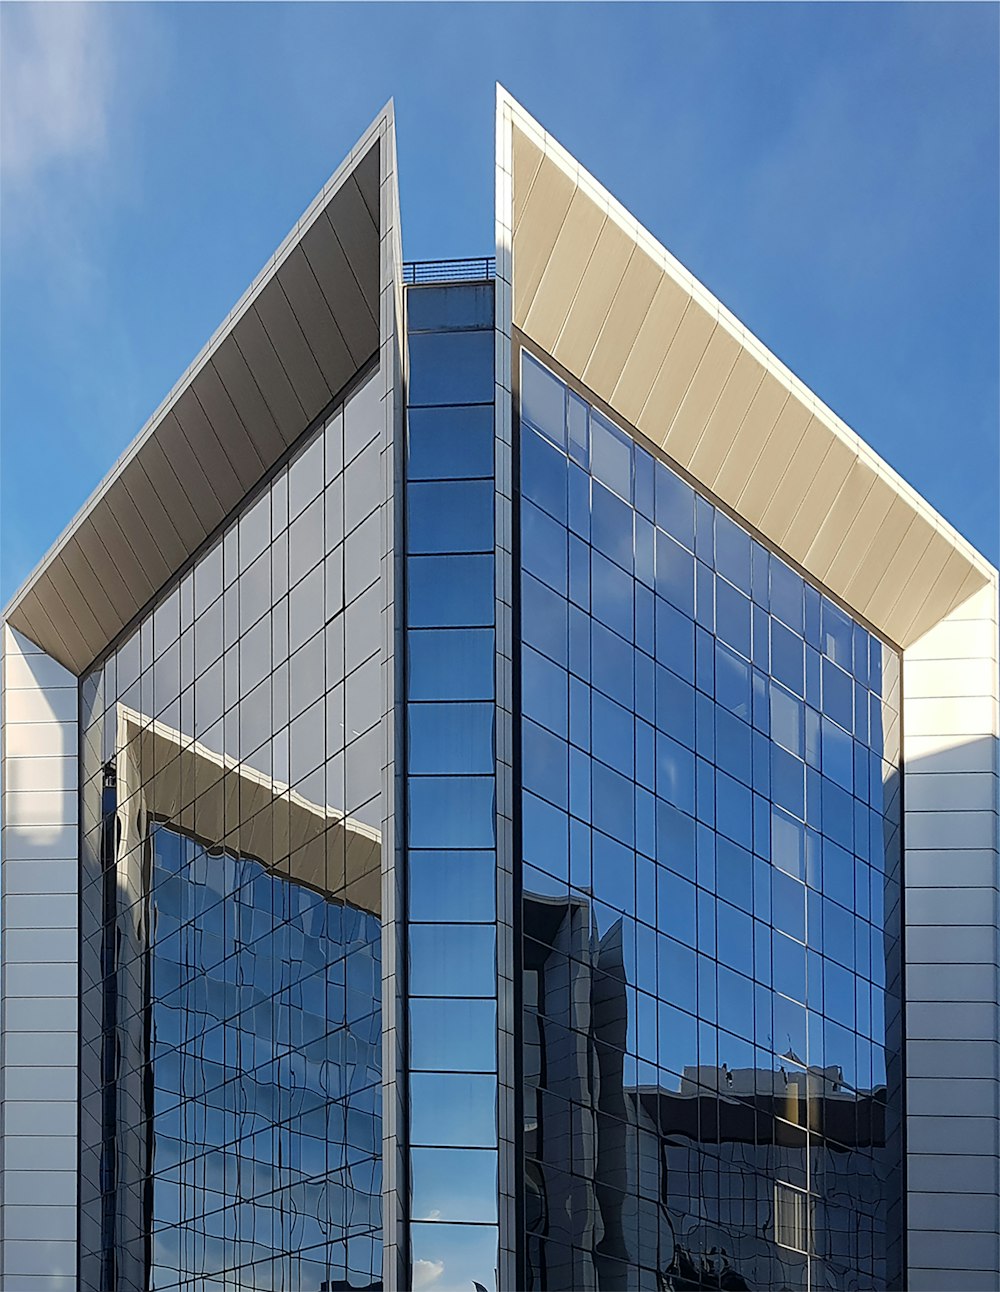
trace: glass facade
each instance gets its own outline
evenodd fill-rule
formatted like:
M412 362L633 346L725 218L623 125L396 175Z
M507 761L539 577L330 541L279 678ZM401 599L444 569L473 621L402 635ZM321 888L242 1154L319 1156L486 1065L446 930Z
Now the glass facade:
M477 1288L495 1292L498 1257L497 1012L494 528L494 378L493 283L410 289L407 294L410 369L406 474L406 728L408 948L408 1057L411 1286L453 1292Z
M380 798L384 748L380 670L381 419L375 373L304 437L294 453L151 610L81 682L82 893L81 898L81 1286L86 1289L381 1288L381 1089Z
M525 1265L527 1286L540 1289L855 1288L898 1286L901 1217L899 887L898 656L523 350L520 371L520 624Z
M516 533L498 494L493 283L409 287L406 445L399 478L387 481L377 373L360 380L81 682L81 1288L250 1288L286 1292L382 1287L382 1205L398 1208L413 1288L499 1292L498 1265L516 1247L526 1287L544 1289L840 1289L897 1286L901 1257L898 656L528 353L520 355ZM386 503L390 488L403 505L404 646L400 760L401 981L383 977L384 686ZM383 989L401 1004L401 1197L382 1200ZM514 596L514 676L497 611ZM518 1043L520 1094L509 1096L511 1029ZM517 851L502 844L512 817Z

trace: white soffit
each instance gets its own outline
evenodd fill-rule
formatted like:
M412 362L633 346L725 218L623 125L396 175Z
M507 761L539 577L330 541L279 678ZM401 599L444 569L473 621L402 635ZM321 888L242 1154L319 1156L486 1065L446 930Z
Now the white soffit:
M997 575L995 569L772 354L499 86L499 137L511 155L498 157L498 255L512 258L513 324L764 537L897 645L905 648Z
M5 610L4 619L79 676L189 558L379 349L380 155L395 130L390 101L329 180L234 309Z

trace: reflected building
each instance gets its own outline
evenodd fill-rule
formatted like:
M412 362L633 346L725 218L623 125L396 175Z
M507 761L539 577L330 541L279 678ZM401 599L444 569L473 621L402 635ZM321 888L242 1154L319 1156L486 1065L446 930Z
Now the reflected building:
M382 112L207 347L6 610L3 653L2 1284L12 1292L449 1290L972 1289L998 1285L996 572L743 328L503 91L498 92L496 258L403 264L392 107Z

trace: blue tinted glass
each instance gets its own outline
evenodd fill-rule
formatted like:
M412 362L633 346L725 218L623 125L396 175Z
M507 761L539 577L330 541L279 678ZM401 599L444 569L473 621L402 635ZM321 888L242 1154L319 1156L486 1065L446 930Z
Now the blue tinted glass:
M692 555L661 530L656 530L656 559L655 588L656 592L690 617L694 617L695 603L695 562Z
M772 556L771 562L770 611L800 635L803 630L803 580L781 561Z
M410 358L408 396L409 405L446 405L492 403L494 398L493 376L494 332L490 330L441 333L418 333L409 338L409 354Z
M565 814L551 804L530 793L525 793L522 802L522 845L524 858L551 874L566 876L568 872L569 856L568 820Z
M413 924L409 931L409 987L413 996L496 996L495 929L491 926L467 924Z
M823 699L822 697L823 712L833 719L848 731L853 731L853 686L851 678L828 659L823 659L822 671Z
M845 790L853 791L853 751L851 737L828 718L822 718L822 770L824 775L835 781Z
M595 617L626 640L632 640L634 628L633 580L629 574L594 550L592 554L591 570L592 584L592 611Z
M566 389L562 382L531 356L522 351L520 400L521 404L521 417L562 448L566 449L566 416L565 411Z
M417 556L408 558L408 613L410 625L414 627L461 626L489 625L494 622L493 557L484 556Z
M496 1152L478 1149L438 1148L416 1148L411 1151L411 1215L418 1220L433 1220L444 1215L459 1221L495 1221L497 1208L497 1159Z
M494 708L491 703L411 703L408 707L408 738L407 757L409 772L419 774L462 773L490 773L493 768L493 740Z
M441 330L459 330L471 328L492 328L494 319L494 294L492 282L441 286L434 285L409 287L406 292L407 326L409 332Z
M419 922L437 922L458 921L479 922L495 920L496 859L492 852L423 852L411 850L409 854L409 876L408 891L410 919Z
M716 649L715 685L717 702L749 724L751 718L751 685L749 664L719 643Z
M676 740L690 748L694 748L695 720L695 693L690 685L666 669L658 666L656 670L656 725Z
M628 643L598 622L594 621L591 626L593 681L596 686L624 706L631 707L634 700L632 662L632 650Z
M717 805L717 823L719 831L735 842L748 849L753 846L752 807L751 791L747 786L720 771L716 779Z
M716 569L728 580L749 595L751 588L751 541L749 535L724 514L717 511L715 519L715 557Z
M564 670L530 648L525 647L522 653L522 708L525 715L535 720L562 737L567 737L568 676Z
M552 518L529 502L523 500L521 510L523 565L525 569L565 596L568 590L568 542L566 529Z
M590 414L590 436L591 470L595 478L605 484L622 498L632 501L631 467L632 442L630 437L613 425L610 421L592 408Z
M593 797L592 804L593 823L595 827L631 846L634 840L634 789L632 781L598 762L592 764Z
M492 777L410 777L409 782L409 838L411 846L418 848L490 848L494 846L494 785Z
M412 699L492 699L494 684L493 629L410 630L407 636L408 650L408 693Z
M545 585L530 576L523 576L522 581L522 632L525 641L565 667L568 662L568 607L566 601Z
M452 999L412 999L410 1003L410 1026L409 1030L410 1060L412 1068L454 1071L493 1071L496 1064L496 1006L494 1000Z
M631 776L633 771L634 720L631 712L608 699L595 691L592 700L592 749L594 756L625 774Z
M407 476L409 481L451 478L491 477L494 471L494 411L492 405L414 409L408 413L407 426L408 449Z
M694 551L694 490L662 463L657 461L655 468L655 485L656 525L670 533L689 550Z
M653 456L636 445L633 449L635 504L637 511L652 521L655 516L655 466Z
M591 539L593 546L630 573L633 569L633 513L630 507L607 489L595 482L592 492Z
M572 392L568 392L567 415L568 448L570 457L585 468L589 468L589 412L587 404Z
M694 625L691 620L662 599L656 598L656 660L689 682L694 682Z
M532 722L526 720L522 725L522 781L526 788L562 808L568 807L568 748L564 741Z
M568 459L551 445L549 441L529 428L525 428L522 437L522 494L563 524L567 523L568 473Z
M410 1240L414 1274L411 1286L417 1289L422 1285L416 1274L426 1279L426 1271L448 1270L449 1286L467 1292L478 1284L487 1292L493 1292L496 1286L494 1272L497 1267L498 1240L496 1227L482 1224L446 1224L438 1222L427 1224L415 1223L410 1226Z
M691 751L661 732L657 732L657 795L688 814L694 814L694 756Z
M772 675L798 696L804 696L804 641L775 619L771 622L771 665Z
M851 671L853 660L853 623L841 609L823 597L821 609L822 652L846 670Z
M411 483L407 490L407 546L410 553L428 553L493 551L493 515L494 489L492 481L439 482Z
M751 652L750 600L724 580L716 579L716 630L719 638L727 643L741 655L749 659Z
M410 1141L414 1145L439 1146L488 1147L496 1144L496 1080L493 1076L464 1074L416 1073L410 1077L411 1102Z

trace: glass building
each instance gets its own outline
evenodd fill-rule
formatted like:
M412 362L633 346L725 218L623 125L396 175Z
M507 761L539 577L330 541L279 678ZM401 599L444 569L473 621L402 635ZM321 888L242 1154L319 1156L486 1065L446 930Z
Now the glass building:
M203 353L6 610L3 634L2 1124L0 1281L6 1292L331 1292L342 1289L514 1292L995 1288L1000 1279L997 857L997 572L783 367L502 90L498 90L496 257L403 264L392 105L382 112Z

